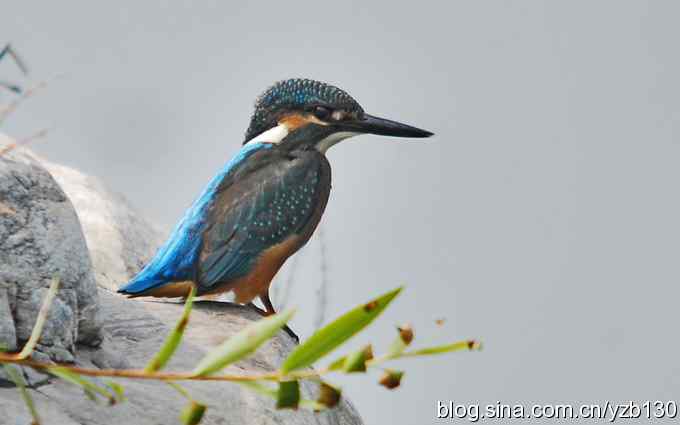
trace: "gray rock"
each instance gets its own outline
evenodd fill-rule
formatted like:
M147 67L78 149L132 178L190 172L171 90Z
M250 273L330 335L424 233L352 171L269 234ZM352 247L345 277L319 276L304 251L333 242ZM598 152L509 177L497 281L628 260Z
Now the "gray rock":
M182 305L173 302L130 300L102 289L100 293L104 323L105 341L99 349L78 350L76 363L86 367L113 368L142 368L158 349L169 331L181 315ZM38 388L38 410L50 413L51 417L61 418L65 422L50 421L46 424L71 423L99 425L112 424L131 424L142 425L178 423L179 414L187 401L171 388L159 382L126 380L120 382L124 385L128 402L112 407L94 403L85 397L80 389L62 381L54 381ZM273 400L260 396L236 384L223 382L185 382L181 383L195 399L210 406L202 424L232 424L351 425L362 424L361 419L350 403L344 400L335 408L325 412L315 413L304 410L276 410ZM209 301L197 301L182 343L166 370L189 371L213 347L248 324L259 319L259 315L248 308L228 303ZM281 332L252 356L228 368L225 373L256 373L276 370L295 344L287 334ZM12 412L22 411L21 403L16 403L15 389L4 388L0 390L0 407L7 399L12 400ZM303 383L304 397L315 397L315 384ZM0 424L13 422L4 422L0 414Z
M60 290L49 312L49 319L43 332L38 351L49 355L55 361L73 361L76 343L95 345L100 342L100 324L98 296L87 247L75 212L67 197L50 175L28 151L17 149L0 157L0 321L0 342L14 349L29 338L44 296L53 277L59 277L61 282Z
M140 215L124 197L107 189L98 178L84 174L71 168L41 159L41 162L59 184L70 199L76 209L90 252L96 281L99 286L114 291L122 284L130 280L149 260L163 241L164 234Z
M32 423L32 419L23 402L19 394L16 390L11 390L3 389L0 401L0 424L5 425L28 425ZM83 425L83 423L76 421L63 412L45 396L36 391L32 391L32 397L38 410L40 419L44 425Z

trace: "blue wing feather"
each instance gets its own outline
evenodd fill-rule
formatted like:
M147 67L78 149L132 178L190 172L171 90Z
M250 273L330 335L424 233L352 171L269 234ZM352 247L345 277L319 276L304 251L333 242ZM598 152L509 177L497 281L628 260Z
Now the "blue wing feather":
M205 229L207 214L220 184L227 175L238 165L258 150L269 148L271 144L261 143L245 145L234 158L226 164L210 182L176 226L165 244L159 249L154 257L131 281L121 288L119 292L130 294L138 294L174 281L193 280L196 260L200 254L203 233Z
M330 184L321 184L321 168L325 160L321 154L315 151L307 151L289 155L273 152L269 158L263 157L239 178L238 185L230 185L218 193L208 219L210 223L203 235L203 243L198 264L198 293L212 291L220 285L246 276L264 252L294 235L299 235L306 229L312 232L319 220L311 220L320 206L324 206Z

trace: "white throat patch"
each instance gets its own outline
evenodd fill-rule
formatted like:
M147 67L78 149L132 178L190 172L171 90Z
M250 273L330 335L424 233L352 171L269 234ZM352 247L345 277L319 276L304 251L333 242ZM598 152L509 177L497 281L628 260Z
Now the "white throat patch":
M258 143L266 143L277 144L281 142L289 133L288 128L284 124L280 124L260 134L246 143L248 145Z
M248 145L258 143L262 143L279 144L289 133L289 128L283 123L282 123L260 134L246 143ZM325 154L328 149L339 142L346 139L361 134L357 132L344 131L334 133L326 137L316 144L316 149Z
M339 142L345 139L361 134L357 132L344 131L334 133L326 137L316 144L316 149L321 152L325 154L328 149Z

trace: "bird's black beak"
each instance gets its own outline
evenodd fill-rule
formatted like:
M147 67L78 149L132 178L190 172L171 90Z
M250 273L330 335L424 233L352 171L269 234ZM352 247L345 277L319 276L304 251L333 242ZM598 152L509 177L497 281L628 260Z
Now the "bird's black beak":
M394 121L369 115L365 113L361 118L342 124L349 131L396 137L419 138L431 137L434 133L428 131Z

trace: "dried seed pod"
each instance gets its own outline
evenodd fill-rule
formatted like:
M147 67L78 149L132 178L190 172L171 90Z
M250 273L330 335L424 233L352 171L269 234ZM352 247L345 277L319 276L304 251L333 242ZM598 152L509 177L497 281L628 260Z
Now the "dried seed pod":
M379 381L379 384L391 390L396 388L400 386L401 380L403 376L404 372L400 371L392 370L387 369Z
M412 328L410 324L405 324L397 328L398 329L401 340L403 341L405 345L409 345L412 341L414 337L414 333Z
M317 401L321 404L329 408L336 406L340 402L341 396L341 390L331 385L321 381L320 386L320 392Z

